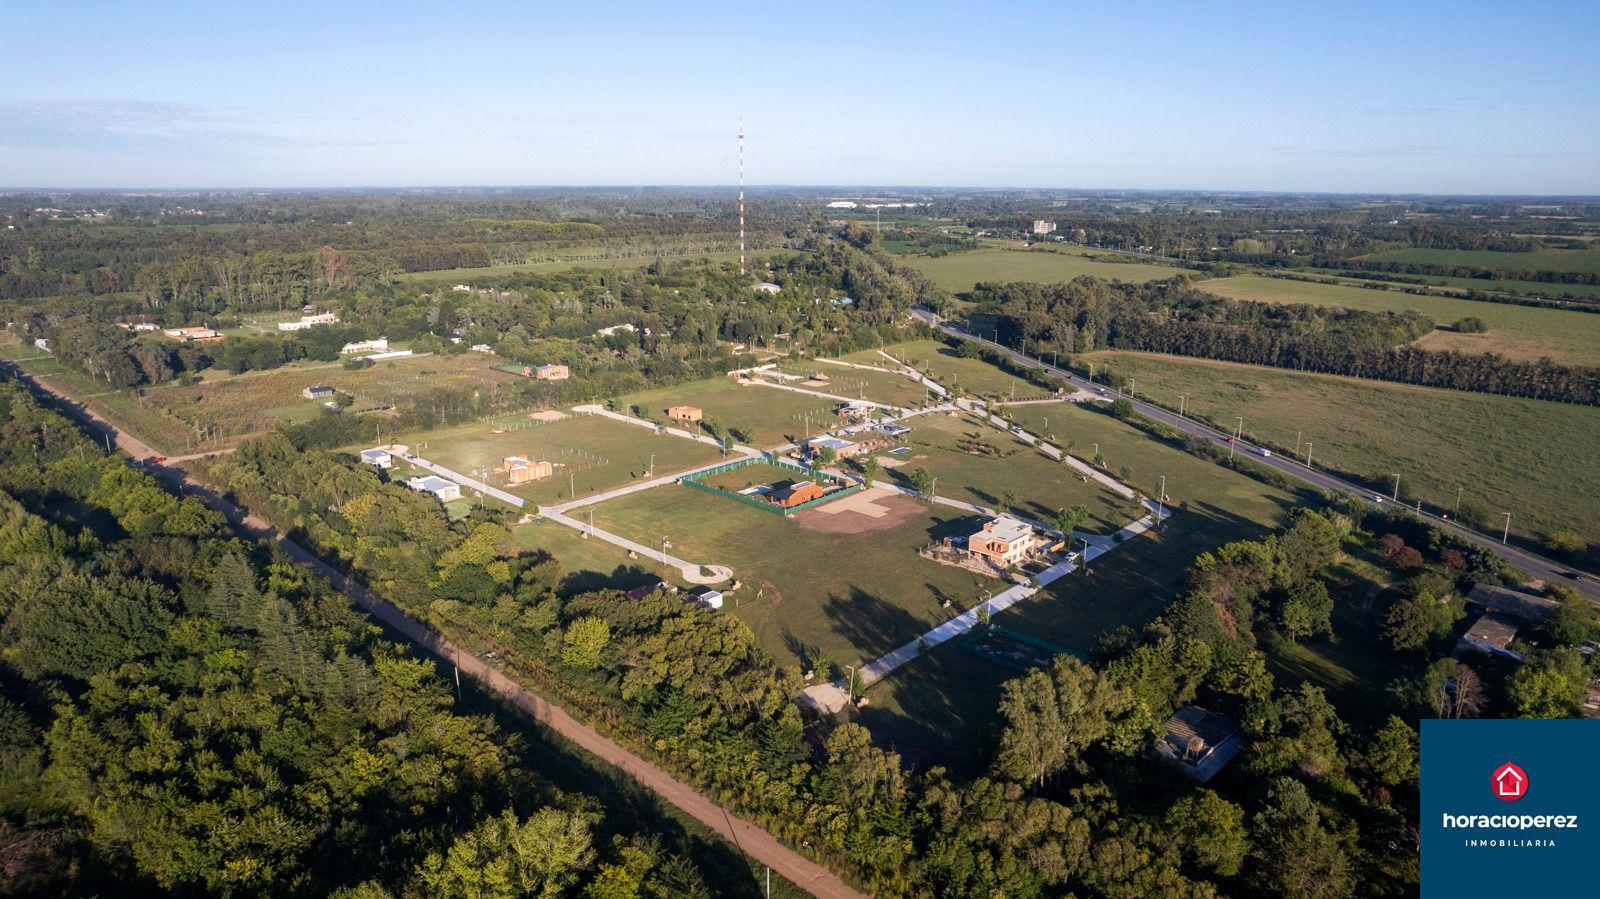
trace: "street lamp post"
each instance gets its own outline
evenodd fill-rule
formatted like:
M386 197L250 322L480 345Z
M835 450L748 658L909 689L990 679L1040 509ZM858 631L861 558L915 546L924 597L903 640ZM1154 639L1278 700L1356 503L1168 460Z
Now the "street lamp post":
M1185 417L1185 411L1186 395L1180 395L1180 408L1179 412L1180 418Z
M1398 489L1400 481L1399 475L1397 473L1393 475L1394 479L1394 486L1392 496L1392 501L1398 502Z
M1310 469L1311 465L1312 442L1306 442L1306 459L1305 464Z
M847 681L847 688L850 701L853 705L854 700L855 672L855 666L844 666L849 673Z
M651 453L650 457L649 470L649 477L653 479L654 473L654 461L655 455Z
M1505 525L1502 538L1502 544L1507 544L1509 533L1509 526L1511 518L1511 513L1506 512L1504 513L1505 519Z
M1159 529L1164 517L1164 509L1165 487L1166 475L1160 476L1160 484L1158 492L1158 507L1156 519L1156 524Z
M1458 494L1456 502L1451 515L1459 521L1459 507L1462 501L1463 487L1458 486Z

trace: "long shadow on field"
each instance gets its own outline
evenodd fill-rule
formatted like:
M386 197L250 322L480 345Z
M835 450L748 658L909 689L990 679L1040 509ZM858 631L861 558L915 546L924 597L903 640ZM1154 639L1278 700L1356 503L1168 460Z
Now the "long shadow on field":
M852 588L847 599L831 594L823 606L823 611L831 623L831 627L861 653L863 662L869 661L913 639L928 628L929 624L904 609L884 599L857 588Z
M870 731L877 746L900 754L907 768L924 769L938 765L964 776L979 774L992 754L998 720L997 705L1004 682L1021 674L989 663L961 650L959 638L937 648L896 672L868 692L869 704L860 710L860 723Z
M561 580L558 589L562 595L571 595L605 589L617 589L626 590L661 580L659 576L648 570L636 565L619 565L610 573L593 570L572 571Z

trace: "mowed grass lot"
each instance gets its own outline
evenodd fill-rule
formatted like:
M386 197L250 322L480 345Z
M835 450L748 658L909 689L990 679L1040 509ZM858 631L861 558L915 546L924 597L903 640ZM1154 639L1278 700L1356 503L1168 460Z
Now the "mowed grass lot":
M940 257L907 256L901 259L902 263L921 272L940 286L953 292L968 292L979 282L1034 282L1051 283L1069 281L1081 275L1090 275L1110 280L1140 282L1175 277L1185 269L1144 263L1102 261L1118 257L1115 253L1069 248L1038 247L1033 249L993 248L956 253Z
M827 383L819 385L797 383L794 385L842 396L909 408L926 404L930 398L928 390L914 379L888 371L873 371L815 362L786 362L780 364L778 370L783 373L804 376L820 373L827 377Z
M745 620L766 650L785 663L798 663L818 646L838 665L855 665L877 658L958 613L959 609L943 609L942 600L949 596L963 608L976 602L982 592L1002 586L1002 582L921 558L916 552L935 538L976 530L978 519L947 507L926 506L904 497L893 497L898 520L849 535L816 528L834 516L858 513L826 511L826 505L787 518L692 488L672 485L628 495L595 507L594 525L653 547L667 537L674 555L693 562L730 565L743 585L736 609L731 602L724 610Z
M178 418L203 427L218 438L215 443L226 444L230 439L267 430L281 421L294 421L319 413L322 401L306 399L302 393L307 387L326 384L355 397L347 415L364 409L385 408L401 398L440 388L511 381L517 377L491 368L492 358L480 354L425 355L377 361L372 367L350 370L341 363L315 363L229 376L214 375L190 387L175 383L147 389L144 398Z
M1111 470L1127 465L1130 485L1153 497L1163 474L1176 511L1159 533L1141 535L1090 565L1088 574L1076 573L995 617L995 624L1034 635L1077 653L1091 652L1099 635L1122 625L1137 628L1161 612L1181 588L1189 566L1197 555L1229 541L1258 538L1283 524L1301 499L1152 439L1108 415L1067 404L1016 407L1010 410L1031 429L1043 431L1042 418L1049 416L1051 429L1062 441L1073 439L1075 454L1089 456L1097 442ZM916 747L936 746L939 762L958 766L982 757L972 747L984 747L993 735L1001 683L1020 674L969 655L954 641L904 667L869 691L871 703L862 719L882 745L894 746L914 759L921 758ZM1310 647L1299 664L1308 672L1323 671L1328 684L1343 678L1339 657L1323 658L1329 647Z
M1289 304L1304 304L1388 312L1417 310L1445 327L1464 317L1475 316L1486 322L1488 332L1475 334L1439 330L1424 336L1418 345L1431 349L1481 353L1492 352L1516 359L1535 360L1545 356L1572 365L1600 365L1600 315L1434 296L1410 295L1397 290L1380 290L1340 285L1330 285L1251 275L1197 282L1199 289L1233 299Z
M712 446L594 415L572 414L558 421L540 421L526 414L417 433L402 433L395 438L426 459L507 490L536 504L550 504L571 500L574 486L579 498L647 478L653 455L658 477L718 460L722 454ZM512 454L553 463L554 475L512 487L507 482L502 461ZM481 477L483 469L490 470L487 478Z
M1519 252L1410 248L1367 255L1359 258L1374 261L1473 267L1514 271L1522 270L1560 272L1600 272L1600 249L1542 249L1530 252Z
M784 443L792 437L797 438L836 427L843 423L833 411L840 405L837 401L756 384L742 385L730 376L634 393L618 398L619 408L639 407L639 414L654 421L692 429L694 425L668 421L666 409L679 405L697 406L703 410L706 419L714 419L746 436L750 445L764 448Z
M1139 395L1176 408L1183 393L1188 413L1231 429L1242 415L1246 437L1286 449L1295 447L1297 430L1312 447L1313 462L1356 475L1386 479L1398 472L1404 488L1435 507L1454 508L1459 487L1465 501L1481 503L1497 523L1503 511L1512 513L1511 532L1533 538L1554 529L1571 529L1595 545L1600 537L1600 409L1587 407L1150 354L1106 353L1091 357L1114 372L1137 378Z
M952 348L943 342L934 340L917 340L887 346L882 349L897 359L931 375L935 381L946 388L959 390L962 394L1001 398L1029 396L1043 391L1028 383L978 359L963 358ZM875 350L854 352L841 358L846 361L867 364L876 364L888 362Z
M880 454L882 477L902 486L910 486L909 474L921 466L938 478L937 491L939 495L995 509L1009 488L1018 496L1014 511L1051 526L1059 509L1084 505L1092 516L1082 529L1104 533L1119 529L1138 516L1129 511L1130 502L1081 475L1063 463L1053 461L1016 437L964 415L957 417L927 414L905 421L913 430L903 438L911 451L898 456ZM979 444L992 448L998 454L989 456Z
M658 580L665 580L683 586L679 571L644 557L629 559L626 550L598 538L584 538L581 533L566 526L546 520L535 520L513 528L513 535L523 552L545 553L554 558L562 575L561 588L564 593L575 593L603 589L628 589Z

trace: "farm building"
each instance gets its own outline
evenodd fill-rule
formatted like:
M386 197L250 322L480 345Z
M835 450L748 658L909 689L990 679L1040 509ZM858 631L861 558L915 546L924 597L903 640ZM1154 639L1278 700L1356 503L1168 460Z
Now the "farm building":
M537 380L551 381L568 379L570 375L569 367L564 364L552 364L540 365L532 368L531 376Z
M302 391L303 396L308 399L324 399L332 397L336 392L335 388L329 385L314 385L306 388Z
M380 353L389 351L389 344L387 338L380 337L376 339L351 342L344 345L340 350L341 354L374 353Z
M788 509L822 497L829 492L827 488L812 481L801 481L775 491L770 495L773 502L782 508Z
M754 285L752 289L756 292L771 295L775 295L781 292L781 286L770 282L761 282Z
M823 435L805 440L805 447L812 453L817 453L824 449L832 450L837 458L842 459L849 458L863 451L863 445L832 436Z
M361 451L360 456L361 463L372 465L381 469L390 469L393 464L393 458L390 452L384 448L372 448Z
M553 465L549 461L541 460L531 460L525 456L509 456L504 459L504 467L510 484L520 484L553 476Z
M1032 555L1039 546L1040 540L1031 525L1010 516L1000 516L984 523L981 530L970 536L967 541L968 550L972 553L983 557L1002 568L1024 561Z
M673 420L689 422L699 422L703 420L704 414L702 408L686 405L681 405L667 408L667 416Z
M337 314L329 312L320 314L304 315L297 321L278 323L277 328L281 331L299 331L322 325L337 324L340 320Z
M1223 716L1194 705L1188 705L1176 711L1164 724L1164 731L1155 748L1157 758L1177 766L1186 774L1203 783L1208 781L1243 750L1244 740L1235 722Z
M169 337L183 342L217 340L223 338L221 334L215 330L208 327L196 327L166 328L162 333Z
M442 502L449 502L461 498L459 485L443 478L433 475L411 478L407 483L413 490L432 494Z

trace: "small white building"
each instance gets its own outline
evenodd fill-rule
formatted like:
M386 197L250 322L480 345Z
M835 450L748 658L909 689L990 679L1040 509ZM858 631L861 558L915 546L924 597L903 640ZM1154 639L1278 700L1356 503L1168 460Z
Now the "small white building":
M470 347L470 351L481 353L488 354L493 352L493 347L488 344L475 344Z
M770 282L761 282L754 285L752 289L756 292L771 295L775 295L781 292L782 289L780 285Z
M470 285L464 284L456 284L451 287L453 292L471 293L473 289Z
M1055 222L1043 220L1035 220L1032 224L1031 230L1033 234L1040 236L1048 235L1057 229L1057 225Z
M298 321L278 323L277 328L281 331L298 331L308 329L312 327L339 323L340 319L335 313L330 312L312 315L303 315Z
M410 478L408 484L412 490L433 494L441 503L461 499L460 488L456 483L435 475Z
M857 208L858 202L847 200L832 201L827 204L827 208L836 209L852 209Z
M380 469L390 469L393 464L393 458L388 449L379 447L363 450L360 454L361 463L372 465Z
M707 607L713 609L722 609L724 602L724 593L713 588L707 587L694 594L696 600Z
M48 338L41 337L34 339L33 343L36 348L45 352L51 352L50 341Z
M609 336L620 331L625 331L631 333L637 333L636 327L630 323L623 323L599 329L595 332L595 336Z
M386 337L381 337L376 339L347 343L341 349L341 354L383 353L389 351L389 343Z

